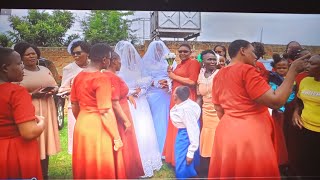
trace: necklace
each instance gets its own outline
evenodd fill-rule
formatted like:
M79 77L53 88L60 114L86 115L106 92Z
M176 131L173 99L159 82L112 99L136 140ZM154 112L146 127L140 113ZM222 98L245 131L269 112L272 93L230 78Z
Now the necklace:
M215 71L215 69L211 71L209 71L206 69L204 73L205 78L207 78L211 76Z

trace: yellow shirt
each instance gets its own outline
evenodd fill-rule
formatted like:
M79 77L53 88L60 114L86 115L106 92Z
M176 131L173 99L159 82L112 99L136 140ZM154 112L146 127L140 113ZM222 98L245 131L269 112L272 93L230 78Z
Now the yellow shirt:
M312 130L310 131L320 132L320 83L319 81L315 81L313 77L307 77L302 80L300 84L299 89L297 96L303 101L304 107L301 117L303 122L303 126L307 129Z

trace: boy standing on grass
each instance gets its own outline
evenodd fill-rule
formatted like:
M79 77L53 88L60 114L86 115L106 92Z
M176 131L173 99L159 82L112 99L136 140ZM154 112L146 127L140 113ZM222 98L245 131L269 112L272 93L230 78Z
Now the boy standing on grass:
M180 86L175 89L173 98L174 98L175 105L170 111L170 118L174 126L179 129L176 139L175 146L175 160L176 164L175 168L176 178L189 178L197 176L196 167L200 164L199 145L199 139L200 131L198 122L201 113L201 109L199 105L195 102L189 99L190 89L186 86Z

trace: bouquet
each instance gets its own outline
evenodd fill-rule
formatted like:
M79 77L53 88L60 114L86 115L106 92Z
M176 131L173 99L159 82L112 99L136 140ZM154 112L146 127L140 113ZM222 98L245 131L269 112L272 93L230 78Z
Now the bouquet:
M177 56L173 53L169 53L165 55L165 59L166 59L170 67L171 66L172 66L173 63L176 57Z

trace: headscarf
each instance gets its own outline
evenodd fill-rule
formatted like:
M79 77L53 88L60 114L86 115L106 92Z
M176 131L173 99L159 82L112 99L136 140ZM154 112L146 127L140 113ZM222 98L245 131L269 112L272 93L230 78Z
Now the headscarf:
M77 38L77 39L72 40L69 44L67 48L68 53L71 55L72 54L71 49L72 45L76 42L81 41L83 40Z

